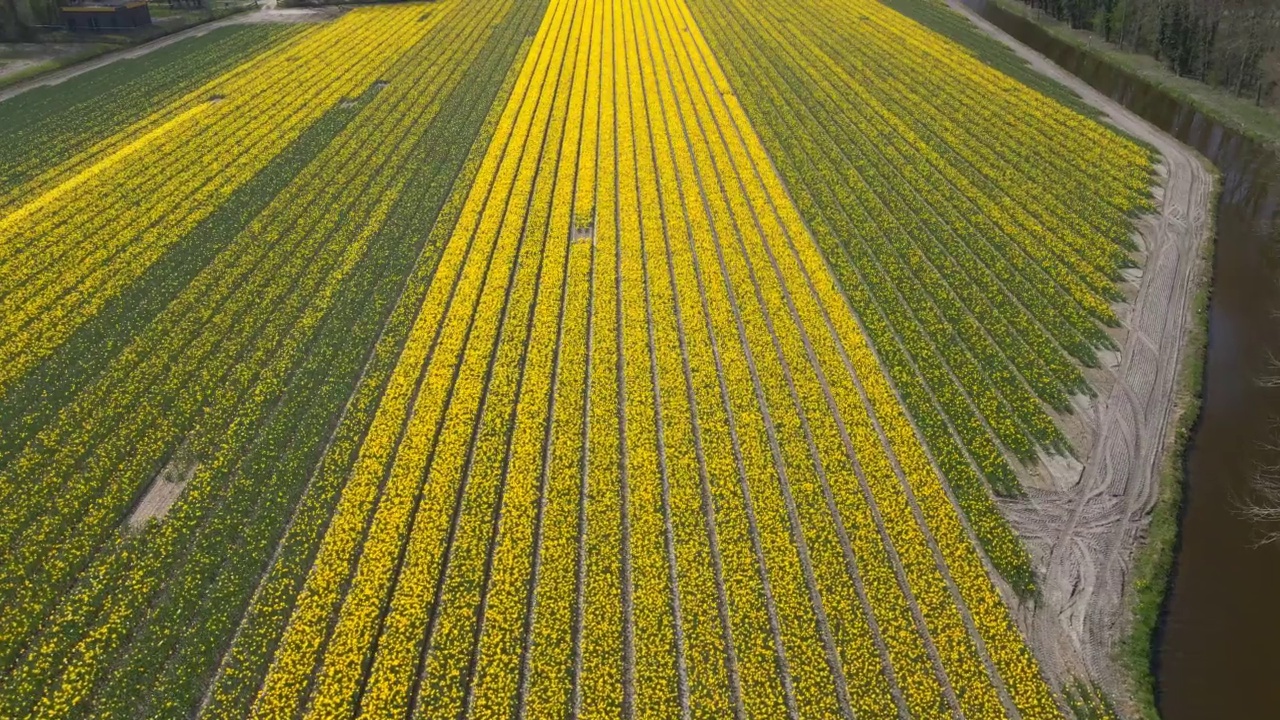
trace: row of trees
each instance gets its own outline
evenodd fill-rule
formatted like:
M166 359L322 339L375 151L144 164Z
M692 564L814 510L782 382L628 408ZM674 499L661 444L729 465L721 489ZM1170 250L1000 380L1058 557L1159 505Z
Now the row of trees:
M1153 55L1179 75L1228 89L1238 96L1251 96L1259 105L1280 101L1280 0L1023 0L1026 4L1076 28L1094 31L1123 49Z

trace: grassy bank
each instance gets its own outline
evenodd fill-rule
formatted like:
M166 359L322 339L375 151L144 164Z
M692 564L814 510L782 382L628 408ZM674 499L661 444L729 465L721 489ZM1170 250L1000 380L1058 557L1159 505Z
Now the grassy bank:
M1146 541L1135 553L1127 602L1130 609L1128 632L1120 645L1118 661L1128 671L1131 690L1129 697L1136 705L1137 716L1151 720L1160 720L1155 701L1155 683L1152 675L1155 633L1169 588L1178 535L1181 505L1184 492L1187 444L1199 419L1207 350L1209 307L1212 284L1215 237L1211 235L1202 246L1196 293L1193 299L1191 325L1183 347L1178 382L1174 400L1174 419L1161 468L1160 486ZM1216 228L1216 208L1222 182L1216 170L1202 159L1213 175L1215 184L1209 203L1211 210L1210 228Z
M1221 123L1257 141L1280 150L1280 107L1259 107L1249 98L1236 96L1227 90L1210 86L1195 79L1177 76L1152 56L1122 50L1093 32L1074 29L1065 23L1032 9L1018 0L992 0L998 7L1029 19L1055 37L1157 87Z

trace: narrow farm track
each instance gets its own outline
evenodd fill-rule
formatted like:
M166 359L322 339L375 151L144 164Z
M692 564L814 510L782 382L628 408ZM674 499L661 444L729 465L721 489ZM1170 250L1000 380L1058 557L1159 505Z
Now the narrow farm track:
M1077 616L1118 589L1151 484L1120 488L1122 439L1154 459L1133 407L1171 382L1161 334L1182 332L1158 305L1186 301L1187 256L1164 250L1201 221L1180 198L1204 193L1176 158L1159 162L1168 184L1155 204L1147 197L1153 153L985 65L963 47L873 0L442 0L354 8L284 30L209 36L195 63L142 62L120 99L90 85L104 67L65 82L68 100L33 89L31 108L0 104L0 116L28 118L0 166L0 580L0 713L7 717L402 718L1062 718L1073 678L1096 677L1105 628ZM1109 461L1074 484L1046 472L1105 449ZM143 525L132 511L157 488L178 501ZM1159 207L1141 242L1129 237L1130 216ZM1147 266L1132 306L1115 283ZM1096 417L1114 437L1095 443L1079 431ZM1108 385L1110 357L1134 375Z
M1041 603L1025 605L1019 612L1042 659L1052 673L1086 675L1120 697L1126 696L1124 674L1114 666L1114 648L1127 625L1125 602L1134 546L1143 539L1156 496L1176 400L1176 383L1191 322L1187 312L1201 269L1201 249L1213 233L1208 206L1214 180L1199 156L1114 101L956 3L950 5L1046 75L1069 87L1118 127L1157 148L1162 157L1160 172L1162 190L1155 215L1137 226L1145 261L1138 291L1125 314L1125 335L1118 364L1105 368L1111 387L1090 404L1091 437L1081 473L1054 478L1054 487L1032 492L1026 502L1008 503L1007 511L1016 528L1030 543L1045 571Z

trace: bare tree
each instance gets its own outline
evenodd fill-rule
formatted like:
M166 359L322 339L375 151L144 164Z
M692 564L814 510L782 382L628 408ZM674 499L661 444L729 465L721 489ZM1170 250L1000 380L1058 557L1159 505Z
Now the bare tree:
M1258 545L1280 542L1280 462L1262 466L1254 476L1252 496L1241 506L1240 515L1262 529ZM1280 452L1280 447L1266 446L1270 450Z

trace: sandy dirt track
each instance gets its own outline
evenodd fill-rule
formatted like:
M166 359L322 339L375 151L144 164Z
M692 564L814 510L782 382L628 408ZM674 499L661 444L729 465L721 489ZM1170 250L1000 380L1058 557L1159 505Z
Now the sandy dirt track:
M1103 112L1105 120L1155 147L1163 157L1158 168L1162 186L1155 191L1157 213L1142 218L1138 225L1142 272L1130 274L1137 287L1131 303L1117 309L1122 320L1121 353L1099 373L1098 398L1078 404L1078 420L1088 435L1077 449L1085 463L1072 469L1073 462L1059 463L1043 488L1029 488L1028 500L1003 504L1007 515L1031 548L1041 580L1042 596L1038 603L1022 603L1016 612L1046 671L1058 681L1087 675L1120 701L1130 696L1127 675L1114 662L1116 645L1125 635L1128 621L1126 600L1134 551L1144 541L1175 416L1177 378L1183 361L1202 249L1213 233L1209 205L1214 178L1196 153L954 1L947 2L990 35L1008 45L1038 71L1064 84Z

